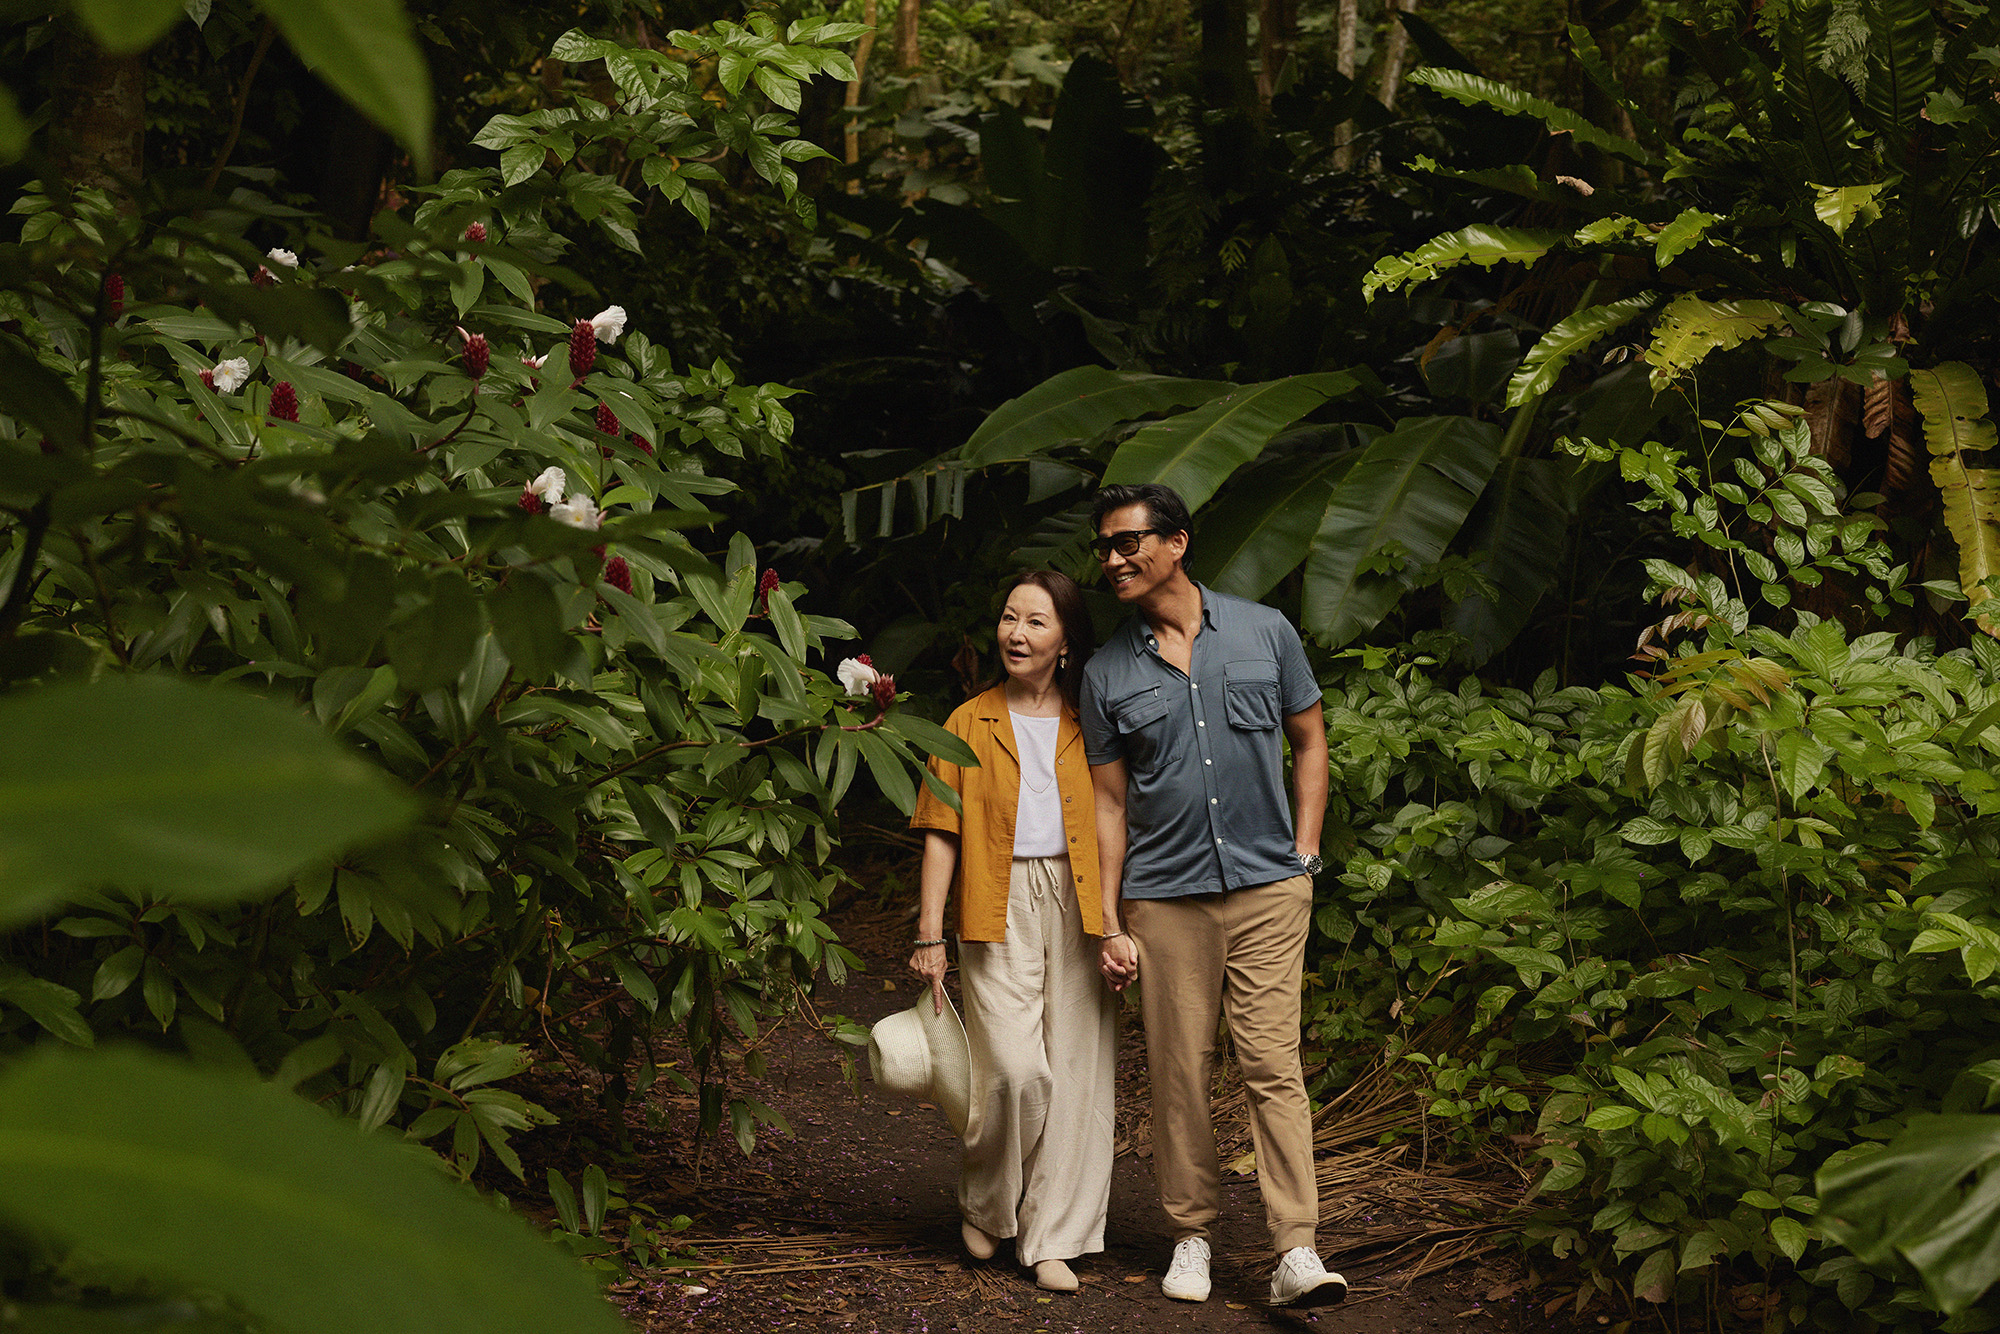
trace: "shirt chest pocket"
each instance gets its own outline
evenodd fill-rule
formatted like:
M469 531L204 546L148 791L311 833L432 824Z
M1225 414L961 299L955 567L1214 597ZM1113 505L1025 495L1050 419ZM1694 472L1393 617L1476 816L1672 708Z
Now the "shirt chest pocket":
M1168 703L1155 685L1111 701L1108 711L1120 735L1127 762L1140 769L1150 769L1168 762L1178 755L1180 738L1173 724Z
M1268 730L1276 728L1280 721L1279 682L1267 664L1230 664L1227 670L1226 691L1228 721L1232 727L1248 730Z

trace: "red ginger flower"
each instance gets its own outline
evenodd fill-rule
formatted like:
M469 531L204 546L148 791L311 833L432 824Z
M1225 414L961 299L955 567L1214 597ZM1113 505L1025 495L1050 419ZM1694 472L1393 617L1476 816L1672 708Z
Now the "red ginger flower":
M594 365L597 347L597 335L590 321L586 319L578 319L573 327L570 339L569 357L571 372L575 379L580 380L588 374Z
M654 455L654 449L650 442L635 432L628 435L628 440L637 448L649 456Z
M864 653L857 656L855 660L864 665L873 668L872 658L868 653Z
M886 712L893 703L896 693L893 675L879 675L872 684L872 694L879 713Z
M268 288L275 284L275 277L266 266L260 265L251 280L256 287Z
M540 515L546 512L547 506L543 499L530 487L523 490L518 502L519 508L530 515Z
M612 556L605 562L602 572L602 580L627 595L633 594L633 584L628 562L621 556Z
M109 318L116 319L123 313L126 289L125 281L119 273L109 273L104 280L104 288L106 300L106 308Z
M466 228L464 234L464 239L469 242L476 243L484 243L488 237L488 231L486 226L483 222L475 221Z
M270 416L278 420L296 423L298 418L299 403L295 387L288 381L279 381L272 388L268 409Z
M476 380L484 376L490 364L490 345L486 335L474 333L466 336L463 354L463 360L468 373Z
M606 435L615 436L620 435L621 425L617 416L607 404L601 403L596 408L595 420L598 431Z
M781 580L776 570L767 568L760 576L758 587L758 604L759 614L768 615L770 594L778 590Z
M205 368L198 372L198 376L203 385L212 392L216 390L215 374L213 370Z

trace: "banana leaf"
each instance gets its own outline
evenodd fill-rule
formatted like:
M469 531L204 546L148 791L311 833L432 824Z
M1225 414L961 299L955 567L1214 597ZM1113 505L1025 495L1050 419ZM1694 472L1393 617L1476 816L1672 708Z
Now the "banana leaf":
M1276 434L1332 397L1352 391L1359 381L1340 371L1295 376L1237 388L1197 408L1143 428L1118 448L1104 473L1103 484L1158 482L1175 488L1192 511L1208 501L1235 470L1257 457Z
M1523 459L1516 457L1502 461L1468 521L1463 547L1487 553L1479 571L1498 589L1498 601L1475 595L1456 604L1447 617L1446 627L1467 638L1466 654L1474 666L1482 665L1515 638L1556 578L1562 559L1571 515L1567 482L1572 465L1565 459Z
M1373 441L1333 491L1307 561L1302 616L1306 631L1331 646L1342 645L1378 623L1414 581L1416 570L1439 559L1458 532L1499 462L1501 432L1497 426L1467 417L1406 418L1390 433ZM1407 563L1391 573L1370 569L1369 564L1390 543L1398 544Z
M1218 591L1258 601L1305 560L1335 486L1361 457L1362 449L1351 448L1337 454L1316 459L1276 459L1247 473L1222 501L1205 513L1189 554L1194 577Z
M1225 381L1193 380L1083 366L1059 374L1002 405L985 420L963 448L961 464L971 469L1031 456L1061 442L1092 441L1120 423L1160 411L1203 404L1236 388Z

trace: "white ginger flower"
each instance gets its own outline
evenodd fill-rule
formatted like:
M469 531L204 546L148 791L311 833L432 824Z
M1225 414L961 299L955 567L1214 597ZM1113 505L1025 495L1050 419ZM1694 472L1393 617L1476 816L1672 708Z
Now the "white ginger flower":
M295 269L299 267L300 261L296 253L281 247L275 247L267 252L267 260L281 266Z
M840 663L836 671L837 678L850 696L866 697L871 694L874 683L880 675L873 666L855 659L847 659Z
M537 356L524 355L520 358L521 364L531 369L541 369L546 363L548 353Z
M567 475L561 467L552 466L546 469L528 484L526 489L537 496L547 504L553 506L562 502L566 491Z
M247 382L250 372L248 358L236 357L218 361L212 372L215 392L224 394L233 393Z
M618 305L612 305L591 318L591 326L598 340L606 344L614 344L626 329L627 317L625 309Z
M594 531L601 529L603 515L592 498L587 495L579 495L571 499L551 506L550 515L560 522L583 530Z

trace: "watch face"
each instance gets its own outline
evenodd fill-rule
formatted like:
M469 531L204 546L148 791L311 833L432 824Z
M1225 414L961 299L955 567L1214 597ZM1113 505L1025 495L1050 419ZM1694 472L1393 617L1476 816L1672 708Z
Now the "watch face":
M1323 858L1320 854L1306 855L1301 854L1297 858L1308 875L1317 875L1323 870L1324 864Z

